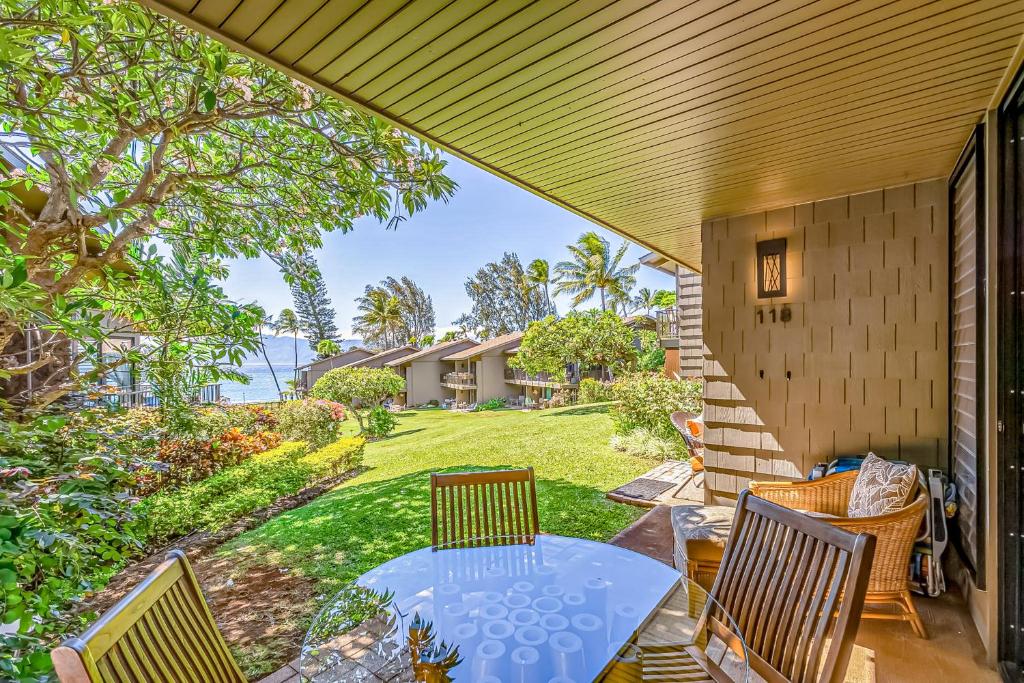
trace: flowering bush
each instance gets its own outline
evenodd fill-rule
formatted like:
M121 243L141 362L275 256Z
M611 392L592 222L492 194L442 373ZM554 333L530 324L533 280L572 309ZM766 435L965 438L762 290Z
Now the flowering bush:
M288 440L304 440L314 448L320 448L337 440L341 422L346 419L345 407L337 402L325 400L306 399L286 402L278 409L278 418L281 432Z
M374 438L382 438L393 432L398 423L396 416L383 406L378 405L369 411L366 421L365 432Z
M578 392L578 403L585 404L612 401L612 396L611 383L604 382L591 378L583 378L580 382Z
M644 428L654 435L665 438L671 438L677 435L669 419L672 412L683 410L695 413L702 412L702 386L699 381L687 380L674 380L657 373L636 373L621 377L612 385L612 396L618 403L611 410L618 434L626 434L638 428Z

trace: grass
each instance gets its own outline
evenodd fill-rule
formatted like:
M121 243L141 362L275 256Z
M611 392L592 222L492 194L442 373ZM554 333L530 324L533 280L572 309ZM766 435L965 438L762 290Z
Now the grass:
M440 410L420 410L403 413L396 433L386 440L367 444L364 459L366 472L306 506L285 513L232 541L223 552L242 551L318 579L347 581L388 560L430 543L429 472L533 466L537 474L540 523L544 532L605 541L642 514L639 508L613 503L604 497L605 492L648 470L653 463L621 455L607 446L613 430L604 405L563 408L541 412L493 411L478 413L451 413Z
M238 572L250 563L271 564L315 581L320 602L340 586L381 563L430 544L429 472L534 466L536 472L541 530L548 533L605 541L643 514L643 509L607 501L605 492L647 471L654 463L615 452L608 445L613 430L606 405L591 405L532 412L506 410L475 413L453 413L435 409L404 412L394 436L366 446L364 461L367 471L303 507L288 511L223 546L219 555L232 558ZM308 605L297 618L301 623L309 620L316 605Z

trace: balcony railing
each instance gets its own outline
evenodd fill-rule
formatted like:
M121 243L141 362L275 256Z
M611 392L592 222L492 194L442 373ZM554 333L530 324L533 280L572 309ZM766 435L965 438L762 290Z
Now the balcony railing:
M456 372L441 373L441 384L448 387L455 388L476 388L476 383L475 374L470 372L456 371Z
M81 397L87 405L101 405L118 406L127 408L144 407L156 407L160 405L160 401L150 384L144 383L128 387L121 387L110 385L105 385L93 387L82 393ZM221 384L207 384L198 388L195 396L191 400L192 404L218 403L221 398Z
M657 312L656 327L658 338L662 340L673 339L679 339L680 335L679 320L678 313L676 308L672 308L663 310Z
M567 374L565 380L560 379L550 373L546 372L531 374L517 368L507 368L505 370L505 380L510 383L523 385L552 387L571 386L576 386L579 382L579 376L575 374Z

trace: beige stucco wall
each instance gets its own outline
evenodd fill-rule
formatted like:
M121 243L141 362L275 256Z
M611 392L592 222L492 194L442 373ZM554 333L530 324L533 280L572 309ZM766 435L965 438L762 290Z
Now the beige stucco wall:
M368 350L360 349L355 349L321 361L315 362L309 366L306 376L306 385L307 389L312 387L318 379L331 369L337 368L362 359L370 357L374 354Z
M937 180L706 222L702 226L703 262L703 316L707 483L709 500L731 500L753 479L802 478L815 463L871 449L883 456L910 460L922 466L946 465L947 404L947 225L945 180ZM755 251L758 240L787 237L787 297L776 300L756 299ZM769 322L772 307L777 315L785 304L793 314L790 323ZM757 323L757 310L763 310L765 323Z
M446 363L436 360L418 360L409 364L406 374L407 388L407 406L419 405L434 400L441 401L446 397L453 396L452 392L442 387L440 381L441 373L452 367L452 363Z
M517 395L505 381L504 372L507 355L500 351L493 354L482 356L475 364L477 388L477 402L484 402L496 398L505 398Z

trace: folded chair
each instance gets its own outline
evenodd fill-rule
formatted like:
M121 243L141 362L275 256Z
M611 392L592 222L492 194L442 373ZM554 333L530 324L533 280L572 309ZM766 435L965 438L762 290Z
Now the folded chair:
M431 474L432 550L501 545L534 544L539 528L534 470L531 466L527 469Z
M52 661L61 683L245 683L246 679L233 659L202 594L200 587L184 553L174 549L157 568L80 636L68 640L52 651Z
M716 637L739 657L745 657L751 673L769 682L840 683L844 679L860 617L876 540L867 533L854 534L743 492L739 498L735 518L719 571L703 613L705 635ZM721 681L722 672L701 658L693 643L647 643L642 629L638 641L641 652L642 672L644 681Z

